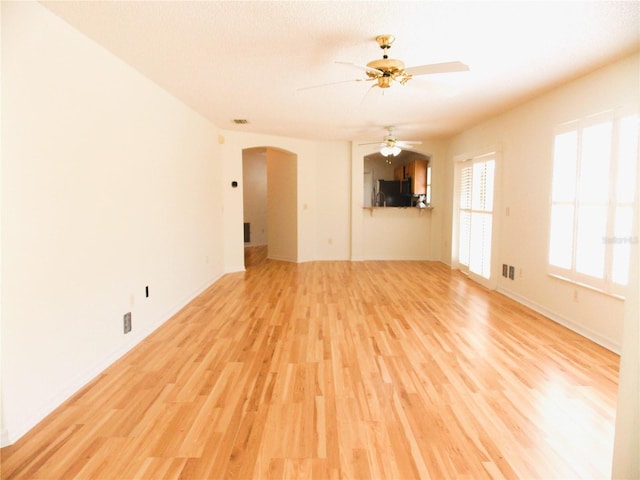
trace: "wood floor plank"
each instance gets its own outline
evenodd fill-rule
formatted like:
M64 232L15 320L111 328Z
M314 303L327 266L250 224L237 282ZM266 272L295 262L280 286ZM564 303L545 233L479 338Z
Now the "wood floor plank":
M485 290L444 265L432 262L315 262L296 264L267 260L265 248L246 249L247 271L223 277L115 364L106 370L15 444L1 450L2 479L239 479L456 478L604 478L610 475L619 357L502 295Z

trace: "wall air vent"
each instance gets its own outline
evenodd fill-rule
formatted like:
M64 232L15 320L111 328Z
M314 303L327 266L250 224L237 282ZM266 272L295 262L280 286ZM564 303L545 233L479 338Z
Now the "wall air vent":
M241 125L249 123L247 119L233 119L233 123Z

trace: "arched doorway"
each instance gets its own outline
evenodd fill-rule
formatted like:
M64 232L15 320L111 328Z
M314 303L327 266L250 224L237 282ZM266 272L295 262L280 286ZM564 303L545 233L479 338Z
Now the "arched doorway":
M245 234L245 269L265 258L296 262L298 257L297 212L297 154L274 147L256 147L243 149L243 211Z

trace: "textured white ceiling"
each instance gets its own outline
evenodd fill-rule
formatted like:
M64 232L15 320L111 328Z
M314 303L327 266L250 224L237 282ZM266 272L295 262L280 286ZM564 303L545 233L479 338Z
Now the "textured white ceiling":
M381 2L341 1L157 2L153 1L79 2L42 2L42 4L222 128L313 139L383 139L385 125L397 125L396 134L403 139L446 137L553 87L638 50L640 43L640 3L635 1L615 2L413 2L395 1ZM359 69L334 63L335 59L363 64L382 56L374 37L387 32L397 37L389 56L403 60L407 67L459 59L470 66L470 72L415 77L405 86L396 85L384 91L370 88L371 83L353 81L304 90L300 88L365 77ZM233 125L232 118L248 118L249 125Z

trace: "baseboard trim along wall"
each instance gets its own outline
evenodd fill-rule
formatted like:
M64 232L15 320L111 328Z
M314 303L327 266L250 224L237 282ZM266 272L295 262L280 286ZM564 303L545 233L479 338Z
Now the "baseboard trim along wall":
M236 273L241 272L245 272L246 270L244 265L240 266L231 266L225 269L225 274Z
M545 307L518 294L505 289L500 288L496 291L502 294L542 315L559 324L579 334L616 354L620 355L621 345L614 341L578 324L564 316L550 310Z

